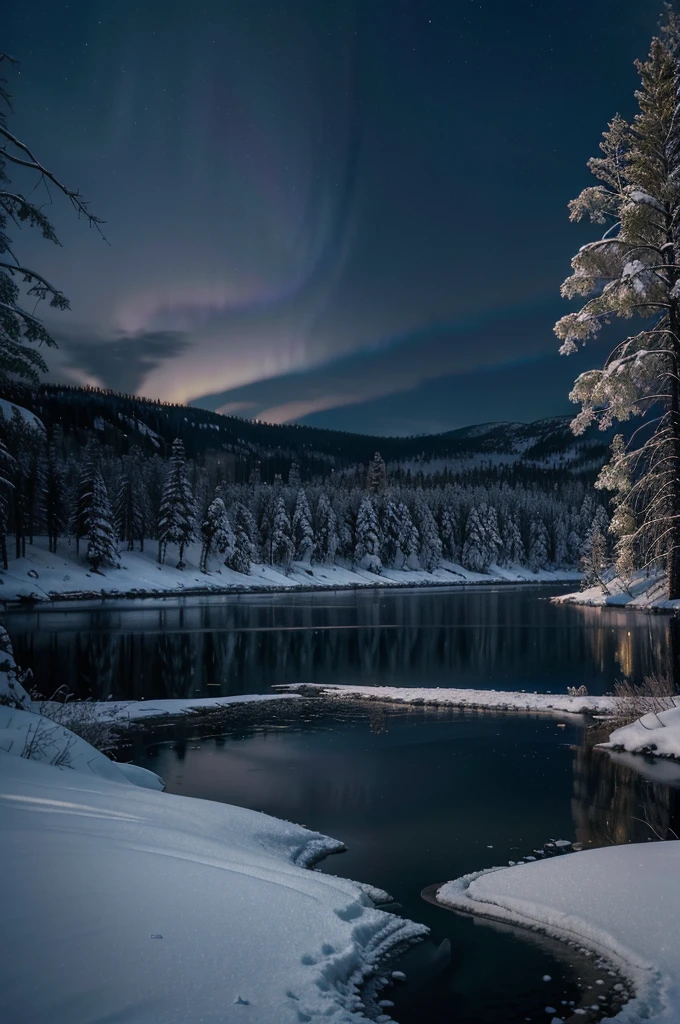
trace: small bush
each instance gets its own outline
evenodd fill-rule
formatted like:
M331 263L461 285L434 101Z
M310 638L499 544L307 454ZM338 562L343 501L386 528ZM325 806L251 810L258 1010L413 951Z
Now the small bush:
M674 693L672 682L669 676L662 675L646 676L641 684L635 685L630 680L624 679L617 682L614 687L614 694L618 699L618 706L615 713L617 723L621 725L634 721L644 715L650 713L657 713L675 707L680 701L680 697Z

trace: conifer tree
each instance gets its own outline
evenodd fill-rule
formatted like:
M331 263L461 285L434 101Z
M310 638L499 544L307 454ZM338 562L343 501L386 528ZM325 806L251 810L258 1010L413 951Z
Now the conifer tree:
M442 554L444 558L452 562L457 562L460 553L457 541L458 525L458 519L455 511L450 504L445 503L442 508L440 513L439 528L440 537L442 544Z
M151 517L143 467L143 456L139 447L133 446L122 461L122 473L119 481L114 510L114 518L118 537L127 543L127 551L134 550L135 541L139 541L140 551L144 551L144 537L148 530Z
M94 473L92 494L88 513L87 534L88 544L86 557L93 572L98 572L103 564L118 567L119 562L113 518L111 507L101 471L97 465Z
M387 567L401 568L404 558L403 544L404 540L404 530L402 518L399 514L398 508L394 500L390 496L385 505L382 524L382 560Z
M431 573L441 564L442 544L439 536L436 522L428 505L425 500L422 490L417 493L414 505L414 520L420 536L420 548L418 554L421 567Z
M184 569L184 552L187 545L194 537L194 527L196 516L196 508L193 494L187 474L185 452L183 442L177 438L173 443L169 467L164 486L160 509L158 562L162 564L165 559L165 554L168 543L176 544L179 549L179 558L177 568Z
M314 562L320 564L333 564L338 550L339 540L337 526L337 518L326 493L322 492L317 503L315 537L313 557Z
M212 551L216 549L223 554L225 564L230 565L234 557L236 544L234 535L224 502L222 498L217 497L210 503L201 527L201 534L202 546L199 570L204 573L208 572L208 559Z
M508 566L519 565L524 564L526 555L521 533L516 519L512 514L507 514L504 519L502 532L503 548L503 556L504 564Z
M588 535L586 549L580 561L580 569L582 573L581 589L583 590L596 585L600 585L605 593L607 589L604 574L607 564L606 539L599 523L595 521Z
M314 546L314 538L311 513L305 491L301 488L298 492L292 522L292 536L294 548L294 557L297 562L311 562Z
M293 460L289 470L287 483L290 488L297 491L300 487L301 479L299 466L295 460Z
M534 572L546 567L548 560L548 534L544 524L539 518L535 518L530 522L528 560L529 568Z
M61 458L61 450L62 436L60 430L54 429L48 445L45 474L45 513L48 541L48 548L51 553L56 553L58 538L64 529L66 516L64 469Z
M286 573L290 568L294 553L290 518L286 509L283 496L279 495L276 501L274 515L271 547L272 553L272 563L282 567Z
M379 452L376 452L368 468L367 479L367 490L373 494L377 494L385 490L387 483L387 476L386 465Z
M403 553L405 561L404 567L416 570L420 565L418 557L421 545L420 535L408 508L404 502L400 502L397 509L401 527L399 545Z
M465 535L461 561L464 567L474 572L485 572L490 563L489 553L487 549L485 532L483 522L478 507L473 507L470 511L466 522Z
M357 537L354 555L354 561L363 568L375 573L379 573L383 570L380 555L381 541L376 508L372 497L366 496L361 502L358 512L356 532Z
M601 370L586 371L577 378L571 397L583 407L571 426L578 435L594 420L605 430L614 420L623 421L660 406L661 414L646 438L625 455L633 479L628 502L637 519L635 537L645 562L665 565L668 598L680 598L680 338L680 114L678 107L680 21L669 7L660 35L652 40L648 58L636 64L642 82L636 96L639 111L630 125L617 114L604 134L600 156L588 164L600 183L583 191L570 207L573 221L588 217L593 223L606 226L603 238L582 247L572 261L573 275L562 285L563 296L585 296L583 308L560 319L555 328L565 354L575 351L615 317L640 317L643 327L614 348Z
M81 539L88 537L93 508L96 475L99 471L100 447L98 443L93 437L89 439L82 454L71 513L69 525L70 531L76 542L76 554L79 555Z
M250 511L243 502L238 502L231 508L234 536L234 548L230 557L225 558L225 563L235 571L246 574L250 573L251 565L255 557L255 546L256 524Z

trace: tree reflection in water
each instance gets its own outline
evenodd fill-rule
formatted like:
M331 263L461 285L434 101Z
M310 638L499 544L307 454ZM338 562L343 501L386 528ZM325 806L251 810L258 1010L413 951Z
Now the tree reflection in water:
M612 754L596 748L593 742L603 736L592 737L586 732L583 744L574 749L574 768L572 809L576 840L583 844L583 849L659 839L673 839L680 835L680 765L661 759L644 758L638 755Z

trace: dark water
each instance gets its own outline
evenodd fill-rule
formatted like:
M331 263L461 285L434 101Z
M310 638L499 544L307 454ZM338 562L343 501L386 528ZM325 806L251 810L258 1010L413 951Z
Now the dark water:
M392 1016L402 1024L484 1024L548 1020L546 1005L563 1010L562 999L590 1006L602 990L582 991L575 978L584 977L582 961L570 966L566 948L519 931L474 922L422 901L420 893L426 885L520 858L553 837L581 841L585 848L614 842L645 841L655 831L664 837L672 826L680 835L680 770L666 764L646 766L650 779L584 746L582 729L572 723L560 729L555 719L377 708L303 712L306 722L292 718L276 729L247 731L237 735L184 735L162 743L151 733L135 737L132 757L165 777L170 791L243 805L301 823L345 841L349 851L324 862L323 870L386 888L402 906L404 915L430 925L433 940L411 950L398 965L408 974L408 982L385 993L396 1005ZM592 1021L591 1014L574 1020Z
M547 599L566 587L500 587L286 594L125 601L11 611L5 617L19 663L31 668L46 696L63 684L80 697L155 698L267 692L273 684L302 682L499 688L565 692L567 686L585 684L591 693L604 693L624 674L636 681L665 666L668 619L624 611L555 606Z

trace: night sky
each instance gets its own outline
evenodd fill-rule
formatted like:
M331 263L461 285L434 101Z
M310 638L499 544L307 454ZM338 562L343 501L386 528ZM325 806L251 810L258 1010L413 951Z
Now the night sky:
M65 248L54 248L23 232L16 251L70 295L72 310L48 319L61 348L50 360L53 379L98 385L273 421L294 421L381 434L436 432L485 420L528 420L572 410L567 397L574 375L603 356L596 346L571 359L558 356L552 323L569 308L558 294L574 251L594 230L569 224L566 203L591 181L585 165L613 113L632 116L637 79L632 60L646 54L661 2L482 0L137 0L51 0L13 5L3 14L3 47L22 63L10 83L16 111L10 125L60 177L79 187L105 222L109 246L57 202L51 210Z

